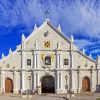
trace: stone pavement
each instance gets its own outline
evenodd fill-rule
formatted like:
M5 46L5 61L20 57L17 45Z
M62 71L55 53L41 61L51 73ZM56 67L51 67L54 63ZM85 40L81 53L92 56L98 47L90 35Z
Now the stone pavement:
M83 93L81 94L77 94L76 97L72 98L72 100L97 100L95 99L100 98L100 93Z
M64 95L48 94L44 94L35 96L31 99L27 98L26 99L22 99L20 95L10 94L5 94L0 96L0 100L96 100L96 98L100 98L100 93L85 93L83 94L78 94L74 97L70 98L66 98L66 96Z

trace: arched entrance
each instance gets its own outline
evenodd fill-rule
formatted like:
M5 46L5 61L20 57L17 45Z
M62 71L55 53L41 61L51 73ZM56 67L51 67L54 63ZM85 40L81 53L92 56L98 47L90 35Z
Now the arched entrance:
M55 82L54 77L50 75L47 75L42 78L41 88L41 92L44 93L55 93Z
M87 92L90 91L90 78L88 77L84 77L82 81L82 90L83 92Z
M13 82L10 78L6 78L5 83L5 92L8 93L13 93Z

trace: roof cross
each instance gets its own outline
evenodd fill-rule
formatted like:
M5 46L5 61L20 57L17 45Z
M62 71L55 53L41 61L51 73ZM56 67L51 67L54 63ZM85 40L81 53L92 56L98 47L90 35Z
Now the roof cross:
M48 9L47 8L44 12L44 14L46 18L47 20L48 18L50 13Z

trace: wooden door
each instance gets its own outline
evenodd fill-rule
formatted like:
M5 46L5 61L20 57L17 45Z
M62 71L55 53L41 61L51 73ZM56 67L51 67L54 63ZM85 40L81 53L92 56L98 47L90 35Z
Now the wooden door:
M83 92L91 91L90 90L90 79L87 77L85 77L82 82L82 88Z
M11 79L7 78L5 81L5 92L8 93L12 93L13 91L13 83Z

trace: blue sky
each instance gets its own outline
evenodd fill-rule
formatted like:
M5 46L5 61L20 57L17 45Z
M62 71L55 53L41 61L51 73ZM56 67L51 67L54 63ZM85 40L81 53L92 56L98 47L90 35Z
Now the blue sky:
M44 13L47 8L49 12L49 16L48 16L51 22L57 27L59 23L61 26L62 30L66 36L70 37L71 34L73 34L75 38L75 43L80 49L81 50L84 48L88 56L91 53L94 58L99 54L100 56L100 0L0 0L0 54L2 54L2 52L6 55L8 54L9 48L12 48L13 52L16 48L16 46L20 44L21 40L21 34L25 33L26 38L33 30L35 22L39 27L42 24L46 17Z

